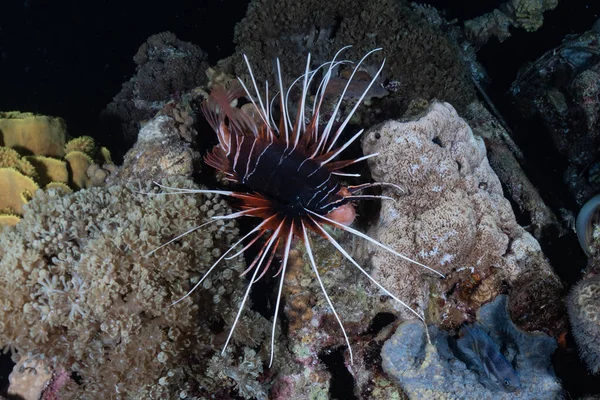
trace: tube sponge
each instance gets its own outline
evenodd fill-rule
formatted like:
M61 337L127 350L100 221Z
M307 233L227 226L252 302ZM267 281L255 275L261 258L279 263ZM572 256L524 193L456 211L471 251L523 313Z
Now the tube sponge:
M597 275L582 281L574 287L567 301L568 311L573 333L580 351L581 358L585 361L590 371L594 374L600 372L600 276Z
M254 348L260 345L270 327L266 320L250 310L246 311L237 328L229 356L227 376L211 376L206 373L221 345L212 346L212 341L226 333L237 311L244 281L236 276L245 268L241 258L226 261L203 282L202 288L173 307L169 305L182 297L207 269L238 238L238 229L233 221L220 220L193 232L147 256L150 252L169 240L216 215L231 212L224 200L212 195L166 195L148 185L129 185L84 190L63 196L52 190L40 192L25 207L24 217L17 226L6 228L0 233L0 280L6 284L0 285L0 346L8 346L20 355L43 355L56 370L64 369L81 377L81 383L69 382L60 393L61 398L91 399L108 398L118 392L124 398L178 398L182 392L198 397L216 393L219 399L237 398L237 387L253 385L253 394L269 390L260 368L261 357L255 356L251 366L237 359L247 346ZM196 188L191 182L177 177L163 182L167 186ZM138 192L153 192L149 196ZM244 372L252 366L252 373Z

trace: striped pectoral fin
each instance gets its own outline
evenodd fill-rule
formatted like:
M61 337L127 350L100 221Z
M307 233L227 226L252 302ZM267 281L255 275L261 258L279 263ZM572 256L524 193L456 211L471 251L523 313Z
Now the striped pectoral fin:
M202 105L202 111L214 130L217 132L222 122L223 124L227 118L228 125L232 134L238 134L257 133L257 128L255 123L251 116L245 113L240 109L231 105L236 100L246 95L243 87L236 81L230 84L229 89L219 85L212 89L209 97Z
M240 182L237 173L231 168L231 164L224 150L219 147L215 147L211 152L207 154L204 158L205 163L210 166L221 172L225 173L228 179L235 182Z

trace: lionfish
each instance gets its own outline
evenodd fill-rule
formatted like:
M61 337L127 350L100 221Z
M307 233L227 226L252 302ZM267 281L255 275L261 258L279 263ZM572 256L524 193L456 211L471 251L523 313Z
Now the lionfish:
M309 53L304 74L297 78L286 90L282 84L280 61L276 60L279 90L270 101L268 82L265 83L265 98L261 97L248 58L244 56L254 91L254 95L238 77L239 84L228 87L215 87L202 105L202 111L217 135L218 143L205 157L205 162L224 174L226 179L248 188L246 192L218 190L196 190L175 188L158 185L175 193L209 193L222 195L232 199L232 205L237 211L228 215L212 217L209 221L174 238L148 254L212 222L246 216L258 218L262 221L223 253L188 293L174 304L189 296L207 277L223 259L232 259L242 254L260 238L264 238L264 244L250 265L241 275L253 272L223 349L225 353L253 286L268 270L279 246L283 243L283 256L280 267L274 277L280 276L272 327L270 367L273 363L275 332L287 265L293 238L298 238L303 242L311 265L324 296L341 329L348 347L351 364L354 360L350 342L341 320L322 282L310 245L309 232L313 232L328 241L351 263L384 293L409 310L423 322L424 317L380 284L324 229L325 224L341 229L368 241L402 259L418 265L443 277L441 273L401 254L350 226L356 217L353 201L378 198L391 199L391 197L361 194L362 190L378 185L398 186L385 183L367 183L355 186L343 186L338 177L360 175L341 172L344 168L379 155L369 154L355 159L337 160L338 156L362 135L363 128L342 144L338 142L345 128L385 65L385 59L352 109L341 123L334 130L334 123L345 95L355 74L368 56L382 49L378 48L365 54L353 70L325 126L319 126L320 111L332 73L341 65L351 63L346 60L336 61L339 55L347 46L338 51L332 60L312 69ZM293 121L287 105L291 89L301 81L302 85L296 116ZM250 101L258 115L254 118L231 104L243 97ZM309 88L320 71L322 75L312 106L308 106ZM278 96L280 105L279 126L275 123L272 106ZM249 238L249 243L236 253L228 257L230 253ZM310 107L310 117L304 110Z

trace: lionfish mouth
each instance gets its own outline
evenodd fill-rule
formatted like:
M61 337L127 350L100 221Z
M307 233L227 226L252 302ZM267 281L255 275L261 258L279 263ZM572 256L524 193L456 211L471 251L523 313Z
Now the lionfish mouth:
M401 254L350 226L355 216L353 201L367 199L391 199L391 197L359 194L363 189L378 185L388 185L403 190L395 185L383 183L367 183L355 186L343 186L338 180L340 176L358 176L342 172L344 168L378 155L374 153L356 159L338 160L338 156L363 134L362 129L345 142L339 143L340 136L385 65L384 61L342 123L334 129L334 124L344 97L358 69L369 56L382 49L375 49L365 54L353 70L325 126L319 126L320 112L333 71L349 61L337 61L338 57L348 46L338 51L332 60L312 69L310 53L307 58L305 72L286 89L282 83L280 63L277 59L278 93L270 100L267 82L264 97L260 94L248 58L244 55L252 83L253 92L238 78L239 84L226 88L216 86L202 106L203 113L216 134L219 142L205 157L205 162L224 174L226 178L248 189L244 192L217 190L191 190L160 186L173 194L194 193L213 193L231 198L237 211L228 215L214 216L204 223L172 239L147 255L192 232L218 220L231 219L247 216L260 218L261 222L224 252L187 294L173 304L177 303L189 296L225 258L229 259L240 255L260 238L265 238L263 246L242 276L252 270L252 275L223 349L224 354L246 304L253 284L269 270L278 247L283 244L283 256L280 267L275 276L280 276L272 329L271 342L270 367L273 363L275 332L292 241L295 236L303 242L311 265L324 296L340 327L348 347L351 364L354 360L350 342L341 320L322 282L310 245L309 232L313 232L328 241L352 264L384 293L409 310L423 322L424 317L376 281L323 227L329 225L357 236L401 258L443 277L441 273ZM295 119L291 118L287 102L291 88L301 83L301 94ZM248 98L259 118L255 118L230 104L242 97ZM319 73L322 76L311 108L307 105L309 88ZM278 97L280 108L279 126L274 121L272 107ZM239 245L242 249L230 256ZM241 246L248 239L248 245Z

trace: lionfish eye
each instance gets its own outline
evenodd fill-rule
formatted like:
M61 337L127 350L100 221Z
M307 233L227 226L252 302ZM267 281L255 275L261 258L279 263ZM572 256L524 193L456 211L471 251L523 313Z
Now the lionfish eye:
M505 386L510 386L510 384L509 380L505 379L504 382Z

